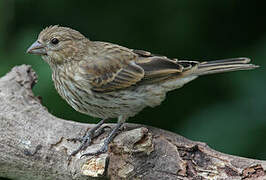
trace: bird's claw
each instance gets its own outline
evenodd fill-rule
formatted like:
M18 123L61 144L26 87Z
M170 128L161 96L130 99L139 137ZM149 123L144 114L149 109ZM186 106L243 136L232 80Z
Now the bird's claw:
M86 133L88 134L81 138L75 138L80 140L82 141L78 141L82 143L81 144L78 149L72 152L70 156L74 156L75 155L79 152L86 149L91 143L93 138L94 138L93 134L91 133Z
M121 128L122 123L119 122L111 132L108 137L104 140L104 143L102 147L96 151L95 152L87 153L84 154L80 157L87 156L95 156L99 155L103 153L106 153L108 151L108 147L109 143L113 140L119 130L120 126Z
M106 128L111 128L108 126L104 126L106 127L103 127L95 131L89 131L91 130L87 131L87 133L81 138L72 138L67 140L72 141L77 141L81 142L81 144L77 150L73 151L70 155L70 156L74 156L75 155L79 152L85 150L91 143L93 139L99 136L104 133Z
M95 156L99 155L103 153L106 153L108 150L108 144L104 144L101 148L94 152L86 153L81 155L81 157L88 156Z
M79 138L81 137L77 138L68 138L67 141L78 142L82 142L83 138Z
M93 139L94 138L95 138L101 135L105 132L106 129L111 129L111 127L109 126L105 126L95 131Z

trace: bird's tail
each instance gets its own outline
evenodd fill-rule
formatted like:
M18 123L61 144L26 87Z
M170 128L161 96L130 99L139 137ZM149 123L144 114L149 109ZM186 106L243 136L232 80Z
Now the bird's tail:
M259 67L259 66L251 64L247 64L250 62L250 59L245 57L240 57L242 58L235 58L219 60L211 61L207 62L203 62L199 64L197 69L195 70L193 74L198 75L202 75L218 73L234 71L241 70L246 70L253 69Z

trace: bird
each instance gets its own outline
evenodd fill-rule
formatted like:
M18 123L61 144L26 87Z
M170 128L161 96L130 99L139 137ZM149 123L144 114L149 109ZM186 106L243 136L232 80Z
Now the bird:
M114 118L118 119L116 126L111 131L100 148L96 151L83 154L82 156L92 156L107 152L109 144L118 133L121 127L129 117L133 117L146 107L154 107L160 105L165 98L167 92L180 88L184 85L200 76L204 75L234 71L241 70L248 70L260 67L250 63L250 58L244 57L207 61L181 60L160 55L156 55L144 50L132 49L108 42L92 41L76 30L70 28L57 25L52 25L42 30L39 35L36 41L27 49L27 53L39 55L48 63L52 71L52 78L55 88L59 94L72 108L81 113L101 119L93 128L89 129L83 137L79 138L72 138L81 142L79 147L69 155L74 156L79 152L84 151L92 142L92 141L102 130L101 126L109 119Z

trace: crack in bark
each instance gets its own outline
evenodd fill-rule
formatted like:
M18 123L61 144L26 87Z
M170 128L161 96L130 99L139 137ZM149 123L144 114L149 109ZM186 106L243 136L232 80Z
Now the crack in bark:
M42 146L40 143L39 146L38 144L33 152L31 152L27 149L24 149L24 154L27 156L34 156L40 149L41 151Z

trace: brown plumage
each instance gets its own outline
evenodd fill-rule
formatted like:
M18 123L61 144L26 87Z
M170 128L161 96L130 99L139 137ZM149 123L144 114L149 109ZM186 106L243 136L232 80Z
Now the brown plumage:
M257 65L249 64L250 58L235 58L215 61L205 62L172 59L162 56L154 55L146 51L129 49L115 44L95 41L91 41L77 31L69 28L57 26L50 26L42 31L39 35L38 40L29 48L27 52L41 55L44 60L49 64L52 70L52 76L56 90L75 110L101 119L118 118L119 122L116 129L118 129L127 118L135 115L140 111L147 106L153 107L160 104L164 99L167 92L181 87L185 84L201 75L240 70L256 69ZM82 139L83 142L80 148L75 152L72 155L85 148L91 143L95 129ZM111 134L105 144L107 146L108 144L115 135L115 130ZM108 149L105 147L95 153L103 152Z

